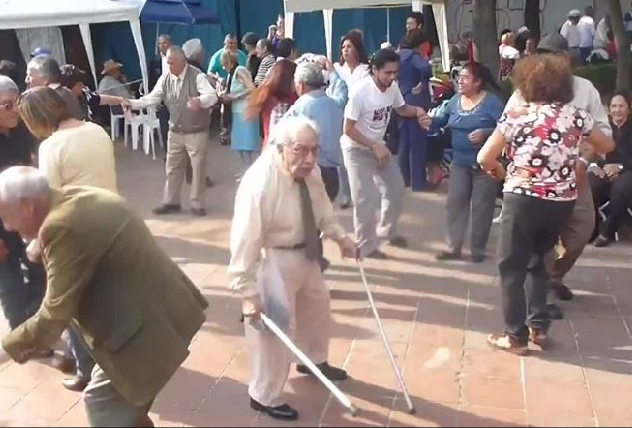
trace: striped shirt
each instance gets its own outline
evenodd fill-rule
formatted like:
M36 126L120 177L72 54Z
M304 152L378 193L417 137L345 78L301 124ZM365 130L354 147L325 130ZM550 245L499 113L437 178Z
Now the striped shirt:
M271 54L269 54L263 58L259 67L258 72L254 80L255 86L260 86L264 82L266 77L270 70L276 63L275 57Z

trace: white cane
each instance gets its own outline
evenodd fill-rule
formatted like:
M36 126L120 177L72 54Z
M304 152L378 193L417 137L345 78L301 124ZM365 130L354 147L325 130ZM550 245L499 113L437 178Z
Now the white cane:
M350 411L351 415L355 417L358 413L358 408L352 404L348 397L343 393L340 390L335 384L325 377L315 364L302 352L280 328L269 318L265 314L261 314L261 318L264 323L299 360L309 368L312 372L333 394L340 402L340 403Z
M362 262L357 259L357 263L360 273L373 313L378 325L383 343L384 347L387 352L396 375L399 384L402 390L409 409L410 414L415 414L416 410L414 407L400 370L397 364L394 356L389 344L388 338L386 334L382 323L371 291L367 279Z

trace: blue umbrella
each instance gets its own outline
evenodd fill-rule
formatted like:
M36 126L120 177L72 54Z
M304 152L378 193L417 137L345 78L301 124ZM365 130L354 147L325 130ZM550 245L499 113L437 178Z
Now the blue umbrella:
M186 25L211 24L220 24L220 19L217 13L201 4L201 0L147 0L141 11L140 19L145 22L166 23Z

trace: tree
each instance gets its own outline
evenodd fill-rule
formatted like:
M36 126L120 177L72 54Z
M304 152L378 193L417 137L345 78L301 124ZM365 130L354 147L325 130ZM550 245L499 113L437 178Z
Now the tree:
M499 67L498 36L496 17L496 0L474 0L474 7L473 20L474 24L473 33L474 55L475 60L485 65L492 71L493 75L498 75Z
M611 19L611 24L617 50L617 88L626 89L630 89L631 85L632 71L632 67L630 55L630 39L625 29L623 19L622 9L620 0L608 0L609 12Z
M540 16L540 0L526 0L525 4L525 8L524 15L525 24L530 31L532 35L536 37L538 41L541 35Z

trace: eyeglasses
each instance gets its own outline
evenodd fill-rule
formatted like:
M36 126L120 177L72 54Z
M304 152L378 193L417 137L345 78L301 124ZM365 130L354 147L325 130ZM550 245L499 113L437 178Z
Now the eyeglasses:
M315 157L319 157L318 156L320 152L320 147L318 146L307 147L303 146L299 146L295 145L292 149L293 154L294 154L302 158L306 158L310 153Z
M0 103L0 108L1 108L5 111L12 111L16 108L17 108L18 103L17 102L9 101L8 102L2 103Z

